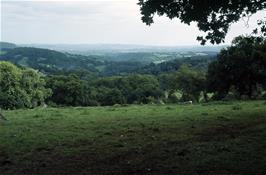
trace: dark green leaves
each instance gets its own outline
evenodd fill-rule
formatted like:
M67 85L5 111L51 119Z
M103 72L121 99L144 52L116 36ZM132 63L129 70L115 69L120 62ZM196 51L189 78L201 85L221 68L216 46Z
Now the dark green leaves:
M170 19L177 18L182 22L189 25L192 22L197 22L198 28L202 31L207 32L206 36L201 36L196 39L201 42L202 46L208 41L213 44L219 44L223 42L226 35L231 24L235 23L240 19L244 17L250 16L258 11L266 8L266 0L139 0L140 9L142 16L142 21L148 25L152 25L154 15L156 14L160 16L165 15ZM265 27L261 29L265 32Z

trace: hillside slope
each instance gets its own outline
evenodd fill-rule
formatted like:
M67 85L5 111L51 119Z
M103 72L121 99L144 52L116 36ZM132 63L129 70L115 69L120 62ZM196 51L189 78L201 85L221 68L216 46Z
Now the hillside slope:
M169 72L176 71L182 64L186 64L192 67L206 71L208 65L215 57L217 53L214 52L206 53L202 55L194 53L190 53L187 55L181 55L177 53L114 53L103 56L91 55L86 56L82 55L77 55L46 49L27 47L16 47L18 48L8 49L0 55L0 60L9 61L17 65L33 68L47 74L65 74L71 72L80 72L80 71L93 73L93 74L102 76L125 75L134 73L147 74L159 74L165 72Z
M67 54L52 50L46 49L35 48L19 47L20 48L15 48L10 50L4 54L0 55L0 60L10 61L11 62L21 66L31 67L32 68L37 69L43 72L53 72L63 70L78 70L82 69L94 72L98 72L97 71L96 67L102 65L102 61L97 61L97 58L93 57L84 56Z
M7 42L0 42L0 51L8 49L12 49L17 47L16 44L11 43Z

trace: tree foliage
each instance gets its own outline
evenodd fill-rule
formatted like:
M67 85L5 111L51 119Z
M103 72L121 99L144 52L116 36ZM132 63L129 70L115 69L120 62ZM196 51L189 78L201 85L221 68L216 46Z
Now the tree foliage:
M52 96L49 99L50 101L59 105L83 106L89 106L93 104L95 104L91 99L91 93L90 95L91 90L86 81L82 80L80 80L77 76L72 74L72 75L67 76L63 75L55 76L50 76L46 78L47 83L46 87L51 89L53 92Z
M206 81L204 73L201 72L194 69L192 69L185 65L183 65L176 73L176 81L177 81L176 85L176 89L178 89L182 91L183 93L182 98L184 101L191 100L199 102L200 93L204 91L205 91L205 85Z
M92 81L81 80L75 75L64 76L49 76L47 79L47 87L53 90L53 95L49 99L49 100L59 105L83 106L87 106L104 105L102 106L118 104L147 103L151 102L151 99L156 99L160 98L163 94L159 87L158 80L154 76L148 75L134 75L119 77L110 77L98 78Z
M48 89L44 88L45 82L42 76L33 69L22 69L8 62L1 61L0 64L0 107L5 109L24 108L22 107L32 108L42 104L45 100L52 92Z
M160 16L165 15L171 19L175 18L179 18L182 22L189 25L192 22L196 22L198 27L200 31L206 32L206 36L200 36L196 39L200 41L202 45L209 41L213 44L218 44L225 41L224 39L229 29L230 25L238 21L244 17L248 17L258 11L266 8L266 0L139 0L139 3L142 16L142 21L148 25L150 25L154 22L153 18L156 13Z
M121 102L130 104L135 103L147 103L151 102L151 99L156 99L161 98L163 94L158 81L157 78L151 75L141 75L135 74L137 75L132 75L121 77L102 78L95 81L93 85L96 89L96 87L100 89L102 88L113 89L113 93L116 92L115 95Z
M241 36L234 39L231 46L226 49L222 50L218 56L218 60L214 62L209 65L208 74L208 87L209 91L216 92L219 99L225 97L232 88L240 95L246 95L251 98L258 90L258 88L263 87L265 88L266 81L266 43L265 39L258 37L247 37Z

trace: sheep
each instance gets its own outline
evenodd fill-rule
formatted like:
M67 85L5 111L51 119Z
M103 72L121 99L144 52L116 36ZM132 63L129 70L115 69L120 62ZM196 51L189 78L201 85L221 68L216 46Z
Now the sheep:
M188 105L192 105L193 103L191 100L190 101L186 101L179 104Z
M192 105L193 103L191 100L184 103Z
M47 108L49 106L45 103L43 103L42 106L43 109Z

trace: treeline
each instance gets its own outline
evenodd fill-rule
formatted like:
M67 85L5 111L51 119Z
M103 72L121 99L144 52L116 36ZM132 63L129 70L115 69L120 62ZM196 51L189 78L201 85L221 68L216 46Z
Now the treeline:
M46 78L47 83L46 87L51 89L54 93L47 100L56 104L64 105L81 106L109 105L120 104L130 104L134 103L138 104L143 103L148 103L161 98L163 95L163 91L159 87L159 83L155 76L147 75L135 75L120 77L114 77L98 78L92 81L88 81L79 79L76 75L71 75L67 76L50 76Z
M73 73L61 75L44 75L32 69L20 68L8 62L0 62L0 107L5 109L26 108L32 108L46 103L52 106L102 106L120 104L176 103L177 102L191 100L195 102L205 102L211 100L253 99L266 99L266 43L264 38L256 37L238 37L233 42L231 46L221 51L216 60L210 63L207 72L190 66L185 64L179 65L177 71L155 74L131 74L122 76L100 77L91 77L82 71L79 73Z
M124 76L100 77L88 80L82 79L75 74L65 75L53 75L45 76L31 69L20 68L8 62L1 62L0 67L1 72L0 81L1 82L0 87L1 92L0 101L0 107L5 109L26 108L32 108L41 105L47 104L51 106L102 106L120 104L127 104L170 103L186 100L192 100L199 101L198 97L200 92L204 90L205 78L204 74L198 71L192 69L184 65L176 72L172 74L163 74L159 76L149 75L135 74ZM183 95L179 98L174 96L178 89Z

